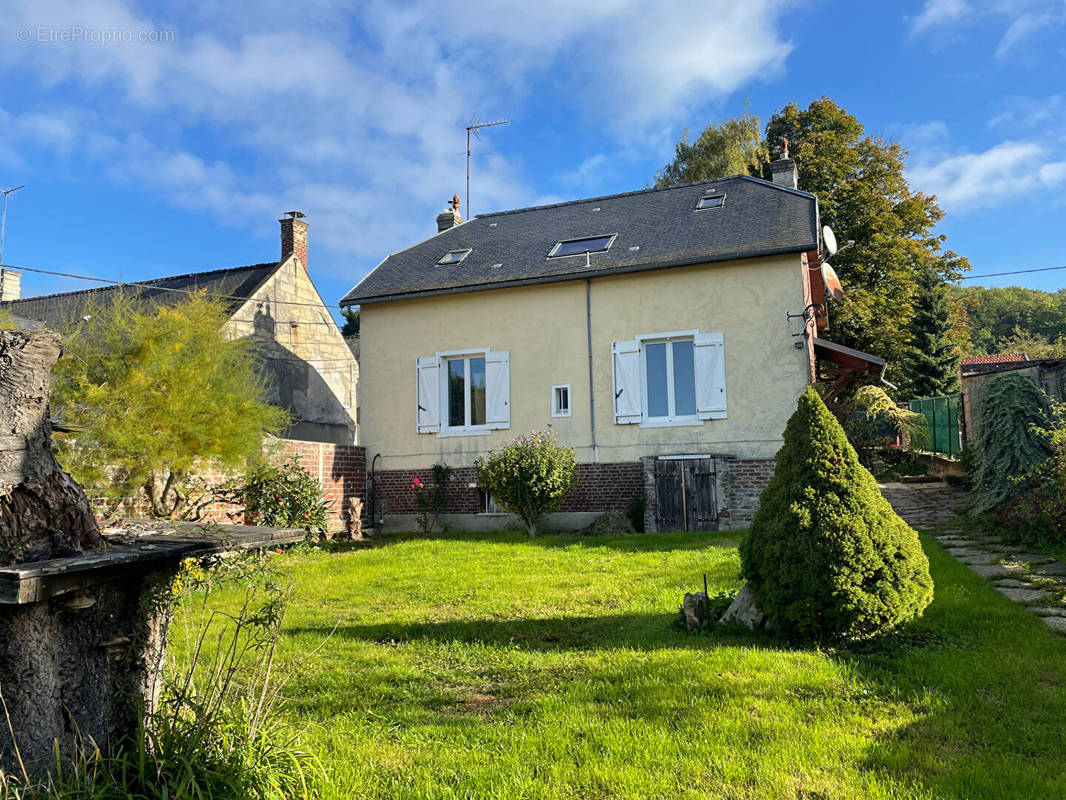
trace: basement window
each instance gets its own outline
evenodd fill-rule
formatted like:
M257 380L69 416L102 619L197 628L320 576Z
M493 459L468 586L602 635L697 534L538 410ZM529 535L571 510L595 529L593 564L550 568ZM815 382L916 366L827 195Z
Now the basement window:
M440 265L456 264L462 261L473 250L469 249L452 250L445 254L437 263Z
M552 258L579 255L595 252L602 252L608 250L617 234L603 236L591 237L557 242L549 253L547 258Z
M721 193L702 197L697 201L696 210L701 210L715 208L719 208L724 205L725 197L725 193Z

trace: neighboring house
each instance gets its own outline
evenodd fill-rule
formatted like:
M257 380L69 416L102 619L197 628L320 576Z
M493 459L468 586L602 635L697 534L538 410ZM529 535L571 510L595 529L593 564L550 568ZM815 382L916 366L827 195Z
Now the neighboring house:
M228 335L254 339L254 349L268 383L269 401L287 409L294 418L286 438L353 445L357 440L354 412L358 364L307 273L307 222L295 213L281 220L282 248L280 261L147 280L135 286L113 286L0 302L17 316L57 328L81 317L93 303L106 302L120 290L153 306L177 304L192 291L202 291L225 302L230 318L226 328Z
M57 328L84 315L93 303L106 302L120 289L153 306L175 304L188 296L189 291L201 291L225 301L229 312L228 335L253 339L254 351L267 382L268 401L289 410L293 420L280 443L281 455L297 455L305 467L318 477L328 499L332 500L331 527L341 528L349 499L363 495L365 475L355 414L358 365L333 318L313 284L307 271L308 225L302 214L292 211L281 222L281 257L278 261L154 279L121 287L114 286L16 300L18 273L6 269L0 279L6 301L0 304L24 320ZM203 476L210 480L221 476Z
M342 299L341 306L361 306L361 368L367 381L360 389L361 443L366 447L375 516L391 527L411 527L415 508L410 486L415 475L425 480L434 461L454 468L446 511L453 526L492 527L503 523L492 500L474 485L474 458L529 430L550 428L577 453L580 485L549 525L579 527L604 510L623 509L636 497L645 498L647 529L714 529L746 526L772 472L785 425L801 392L817 373L815 359L835 364L834 379L882 374L884 361L816 339L826 322L820 266L818 206L815 196L797 190L794 161L774 162L774 183L742 176L484 215L463 223L455 206L438 217L438 235L388 257Z
M975 414L978 406L976 390L983 381L1011 372L1019 372L1030 377L1051 400L1066 401L1066 359L1030 359L1024 354L1011 353L996 355L969 357L962 360L960 368L965 443L972 444L975 433Z

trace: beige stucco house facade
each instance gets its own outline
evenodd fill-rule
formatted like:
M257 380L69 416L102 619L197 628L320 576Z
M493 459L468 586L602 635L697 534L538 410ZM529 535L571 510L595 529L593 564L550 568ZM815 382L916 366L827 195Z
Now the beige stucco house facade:
M743 176L487 215L462 223L454 210L438 217L438 235L387 258L340 302L361 308L360 434L370 468L368 492L376 515L387 526L409 527L415 510L410 484L416 475L424 481L436 461L452 466L447 521L466 528L499 526L509 523L472 481L474 459L516 435L549 428L577 455L580 485L548 525L580 527L604 510L624 509L637 498L645 500L647 529L739 528L749 523L799 394L812 379L818 325L811 298L825 289L811 282L820 242L815 196L795 190L795 163L778 161L779 184Z

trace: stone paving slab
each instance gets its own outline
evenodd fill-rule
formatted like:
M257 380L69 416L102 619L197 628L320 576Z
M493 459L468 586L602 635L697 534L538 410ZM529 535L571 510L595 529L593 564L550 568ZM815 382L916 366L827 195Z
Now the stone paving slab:
M1001 587L997 585L994 588L1009 599L1015 602L1023 604L1029 604L1041 600L1045 600L1050 596L1049 592L1036 589Z
M1042 582L1066 578L1066 565L1043 554L1028 552L986 533L968 530L965 526L968 522L955 511L970 506L970 496L941 483L912 485L892 484L880 485L882 493L901 517L913 527L950 526L940 527L934 535L947 551L976 574L991 581L995 590L1012 601L1027 606L1039 616L1050 630L1066 635L1066 607L1048 605L1066 590L1063 585L1040 586ZM1043 602L1038 608L1032 605Z
M1056 616L1047 616L1041 618L1045 625L1054 631L1062 634L1066 634L1066 617Z
M1044 607L1040 607L1032 609L1040 616L1049 616L1066 617L1066 607L1053 607L1048 606Z

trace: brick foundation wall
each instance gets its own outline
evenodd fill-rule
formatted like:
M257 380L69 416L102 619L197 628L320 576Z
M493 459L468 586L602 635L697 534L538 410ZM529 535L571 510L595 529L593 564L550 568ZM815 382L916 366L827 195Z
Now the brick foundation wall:
M643 481L640 462L620 462L603 464L579 464L577 485L559 510L566 512L623 510L633 497L641 494ZM386 514L413 514L418 512L411 486L415 476L425 483L432 483L432 469L378 471L374 477L374 502L386 501ZM470 485L476 482L474 467L453 468L449 481L444 514L473 514L481 512L478 489Z
M345 529L348 500L352 497L362 498L366 510L366 469L365 448L354 445L342 445L292 440L279 440L274 458L282 462L296 455L301 466L318 479L326 499L333 502L329 514L329 530L334 531ZM223 523L239 523L243 521L244 509L239 504L216 502L204 507L202 520ZM150 515L146 498L139 496L123 502L110 513L114 516L145 517ZM216 485L233 477L215 470L207 470L197 477L208 486ZM109 510L102 498L95 498L90 501L100 518Z
M728 527L735 528L746 527L751 521L758 507L759 497L768 484L775 470L775 459L727 459L718 467L724 472L721 484L724 496L719 504L724 510L719 513L723 523L728 520Z

